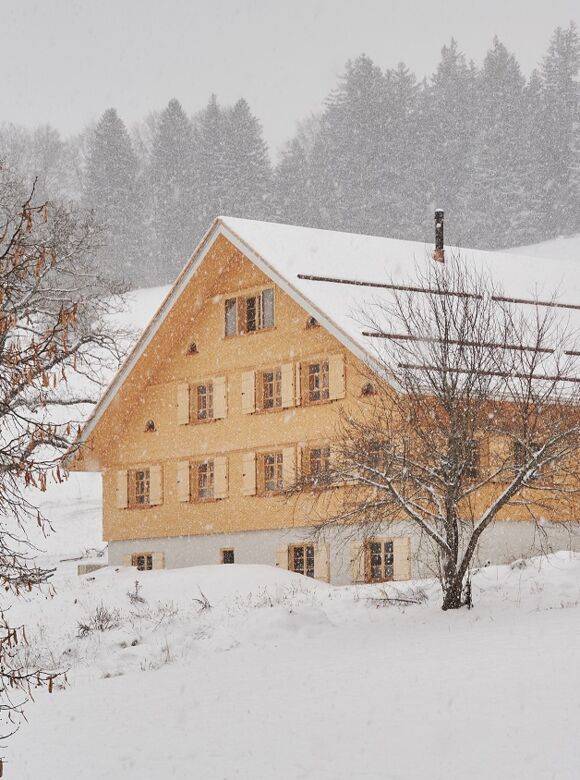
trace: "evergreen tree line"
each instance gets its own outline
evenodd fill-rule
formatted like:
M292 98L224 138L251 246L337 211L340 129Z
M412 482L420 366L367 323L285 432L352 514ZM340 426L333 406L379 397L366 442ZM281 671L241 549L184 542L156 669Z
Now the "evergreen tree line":
M74 200L94 213L105 229L98 261L104 269L136 286L172 281L215 216L224 214L431 242L433 208L446 209L448 239L461 245L492 249L531 243L580 231L580 41L575 24L555 30L539 68L526 79L514 55L496 38L480 69L466 59L454 40L443 48L435 74L420 83L404 63L384 72L365 54L346 64L345 72L319 114L302 123L273 166L259 122L244 99L224 108L213 95L204 109L190 119L174 98L161 113L151 115L130 133L113 107L106 111L96 125L67 140L47 125L28 131L10 124L0 127L0 156L25 175L36 175L38 196Z

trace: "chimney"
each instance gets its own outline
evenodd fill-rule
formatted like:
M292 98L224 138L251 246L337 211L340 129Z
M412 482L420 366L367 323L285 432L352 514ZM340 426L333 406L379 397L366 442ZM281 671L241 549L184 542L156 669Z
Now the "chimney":
M438 262L445 263L444 238L444 211L441 209L435 209L435 249L433 255L433 259Z

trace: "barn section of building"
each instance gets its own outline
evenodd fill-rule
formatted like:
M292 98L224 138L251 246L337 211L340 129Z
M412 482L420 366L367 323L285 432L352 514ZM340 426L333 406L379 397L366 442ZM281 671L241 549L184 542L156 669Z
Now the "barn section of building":
M307 518L293 516L282 497L261 495L246 484L249 456L268 450L286 451L294 469L300 449L331 438L336 411L350 394L360 394L360 367L373 353L374 346L361 325L361 312L392 293L392 287L414 287L425 264L434 262L431 245L224 217L215 221L101 401L82 433L87 446L73 468L104 472L104 536L109 542L109 562L178 566L218 562L231 554L237 563L291 564L289 550L302 548L304 558L310 531ZM491 274L506 298L522 301L543 300L551 305L554 292L558 292L558 313L575 327L580 326L580 277L576 265L506 254L461 250L462 261ZM224 338L224 303L234 297L272 288L275 293L276 327L234 338ZM481 543L480 559L505 562L534 550L534 527L527 522L497 522ZM342 376L327 403L309 407L300 399L298 366L321 354ZM247 377L274 365L285 369L288 396L279 409L268 411L247 408ZM331 540L316 547L313 564L314 575L340 583L365 578L354 561L353 548ZM219 390L218 414L209 426L180 421L180 394L211 376ZM183 463L212 455L221 491L212 501L183 500ZM411 529L401 526L384 532L394 545L396 580L424 572L417 540ZM129 507L125 489L127 474L139 468L149 470L151 502L145 507ZM578 534L558 524L549 524L553 549L578 547ZM413 568L409 567L408 544L412 545ZM153 431L144 430L149 421L154 421Z

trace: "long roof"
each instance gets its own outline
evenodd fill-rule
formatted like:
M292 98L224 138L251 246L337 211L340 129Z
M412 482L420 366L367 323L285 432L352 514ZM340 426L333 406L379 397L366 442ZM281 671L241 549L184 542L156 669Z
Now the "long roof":
M432 245L416 242L222 216L216 218L104 394L84 427L82 441L87 438L152 339L176 301L195 274L212 245L219 236L225 237L350 350L364 360L374 354L373 340L366 336L360 322L360 313L369 300L388 293L389 286L413 287L418 284L417 277L432 261ZM446 247L448 254L459 253L462 261L490 274L505 296L519 301L552 300L555 294L563 316L580 332L580 262L560 261L515 254Z

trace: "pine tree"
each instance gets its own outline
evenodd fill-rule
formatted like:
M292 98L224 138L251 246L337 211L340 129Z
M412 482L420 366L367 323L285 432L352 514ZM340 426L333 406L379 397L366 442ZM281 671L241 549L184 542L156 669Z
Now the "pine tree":
M198 239L215 217L226 212L229 168L225 154L226 118L224 110L218 104L216 95L212 95L206 107L196 118L194 132L194 141L197 157L194 195L193 199L195 232Z
M364 55L353 61L349 61L339 87L328 99L312 156L313 195L317 206L316 218L319 226L365 233L388 233L386 202L389 184L386 180L386 107L387 97L385 80L380 68Z
M147 183L149 195L151 239L156 266L159 270L159 281L173 280L194 248L193 194L194 180L193 147L193 136L191 124L178 101L173 98L160 116L153 139Z
M423 174L421 168L420 139L418 121L418 102L419 88L414 75L402 62L394 69L385 73L387 98L386 105L386 122L384 143L386 148L383 192L385 200L383 217L384 227L381 232L388 231L388 235L396 238L415 239L421 237L420 227L425 211L425 198Z
M575 172L578 163L578 149L577 136L580 117L580 86L578 80L580 65L580 42L576 25L572 22L567 29L557 28L553 35L541 69L543 92L542 128L543 143L538 155L538 163L541 173L546 224L549 234L554 236L568 232L578 225L578 199L580 192L576 189Z
M473 155L474 173L470 190L469 205L471 225L470 232L477 246L496 248L523 243L526 237L526 217L522 158L525 141L522 131L524 124L524 79L516 59L496 37L492 48L486 55L482 69L477 78L477 132Z
M100 252L100 262L107 271L124 276L128 281L142 283L150 280L150 271L144 267L141 253L142 211L138 180L138 164L125 126L113 107L105 112L96 127L90 142L83 192L84 206L93 210L97 219L104 228L105 245Z
M273 195L275 206L275 217L278 221L305 226L312 225L311 201L312 199L311 186L310 165L307 151L298 138L293 138L283 150L274 174L273 187Z
M457 243L470 244L470 216L467 201L473 178L473 147L475 128L474 113L476 71L473 65L468 65L456 42L453 38L448 46L443 46L440 63L427 88L423 93L421 112L424 120L422 138L426 159L426 200L431 206L445 209L448 215L448 234L451 240Z
M266 144L263 138L261 124L251 112L248 103L241 98L227 114L224 130L224 163L227 170L224 195L225 210L230 215L253 219L262 219L274 216L274 208L268 201L271 188L271 179L272 173Z

